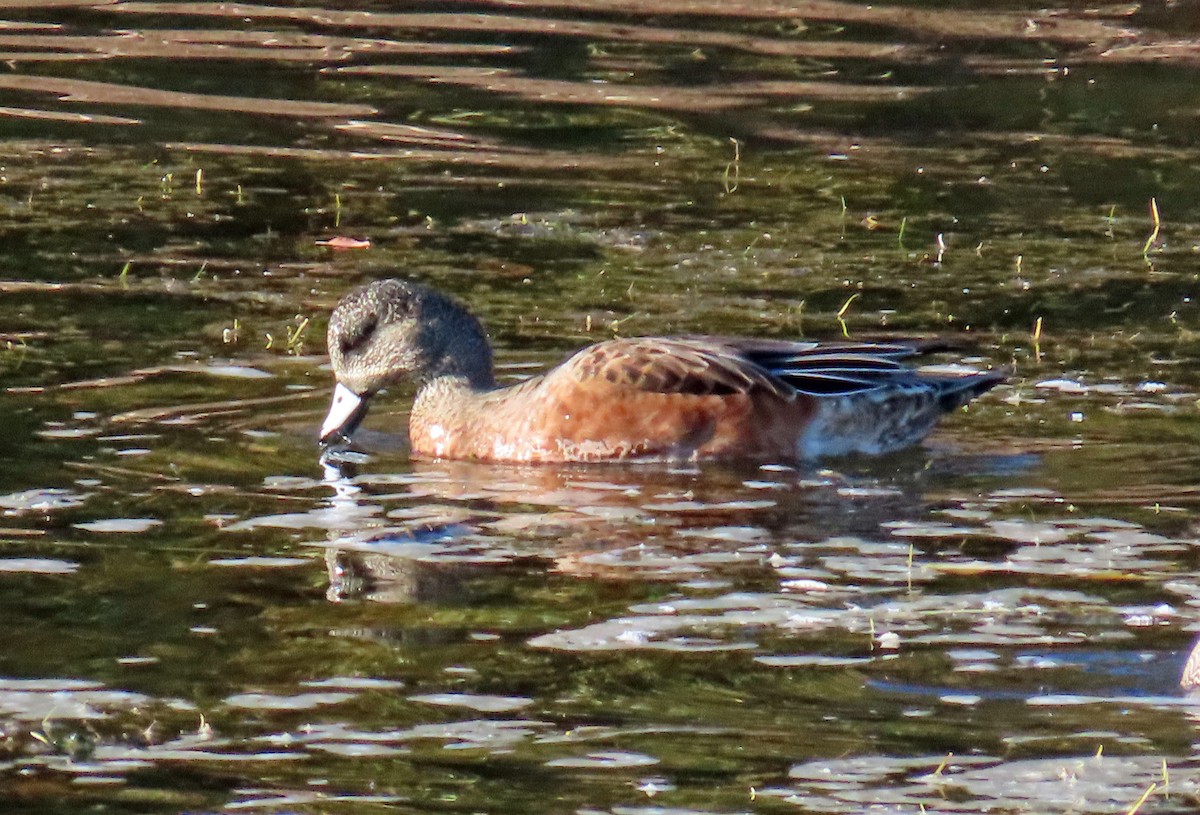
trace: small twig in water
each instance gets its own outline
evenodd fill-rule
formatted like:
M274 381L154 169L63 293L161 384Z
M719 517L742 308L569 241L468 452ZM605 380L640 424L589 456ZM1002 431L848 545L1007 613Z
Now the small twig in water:
M849 338L848 328L844 318L852 302L858 298L859 294L855 293L848 298L837 313L836 318L841 328L844 337Z
M806 304L806 300L800 300L794 310L797 329L801 334L803 331L803 321L804 311Z
M740 178L740 143L736 138L730 137L729 141L734 145L734 157L732 162L726 165L722 178L724 189L727 194L731 194L737 190Z
M293 327L289 326L287 330L287 350L294 355L299 355L303 348L303 339L310 323L310 319L297 314L297 324Z
M638 316L638 312L634 312L627 315L626 317L612 320L609 325L610 330L615 338L620 336L620 330L622 325L632 319Z
M1148 260L1148 255L1150 250L1159 237L1161 224L1159 212L1155 198L1152 197L1150 201L1150 210L1152 218L1153 228L1144 245L1142 251L1143 258Z
M859 297L858 292L850 296L844 303L837 314L839 320L843 319L853 301Z
M744 258L749 256L750 252L761 239L770 239L770 233L761 233L752 240L743 251L742 255Z

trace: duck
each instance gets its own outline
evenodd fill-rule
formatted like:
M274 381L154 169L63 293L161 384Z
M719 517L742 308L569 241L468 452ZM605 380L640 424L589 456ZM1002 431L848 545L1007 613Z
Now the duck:
M858 453L872 455L888 453L920 442L943 417L1006 379L1002 370L938 373L917 370L905 361L942 348L929 343L820 341L698 335L613 338L581 348L552 369L513 385L497 383L491 346L483 325L461 302L432 287L411 280L394 278L375 281L348 292L333 309L327 331L328 352L336 381L331 405L319 433L323 448L349 445L375 393L405 380L417 385L408 428L412 458L536 463L549 462L750 460L785 463Z

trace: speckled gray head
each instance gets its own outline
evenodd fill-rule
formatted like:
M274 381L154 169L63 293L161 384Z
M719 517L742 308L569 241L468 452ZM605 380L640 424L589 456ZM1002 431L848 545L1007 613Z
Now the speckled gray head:
M490 350L482 326L463 306L436 290L408 280L390 279L377 281L349 292L336 306L328 323L327 346L337 382L331 407L321 430L321 443L348 440L367 412L367 400L381 389L410 377L422 385L440 377L462 377L474 387L489 387L492 382Z

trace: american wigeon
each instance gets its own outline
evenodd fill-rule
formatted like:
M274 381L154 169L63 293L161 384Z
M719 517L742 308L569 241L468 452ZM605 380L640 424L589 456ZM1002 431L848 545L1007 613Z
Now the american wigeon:
M578 351L554 369L518 384L500 388L494 378L491 349L482 325L464 306L435 289L403 279L380 280L352 291L336 306L329 323L328 347L337 382L333 402L320 432L323 444L348 439L365 415L369 397L388 385L411 377L419 388L408 420L412 454L418 457L530 462L573 462L630 459L723 459L796 460L856 452L883 454L923 439L944 413L954 410L1004 379L1002 373L932 374L909 368L900 361L923 352L918 346L884 343L819 342L700 336L624 338L602 341Z

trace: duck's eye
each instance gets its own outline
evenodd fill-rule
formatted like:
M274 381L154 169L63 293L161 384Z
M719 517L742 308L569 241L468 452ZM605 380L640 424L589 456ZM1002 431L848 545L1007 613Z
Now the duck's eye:
M376 316L371 317L352 327L342 336L340 346L343 354L348 354L361 347L368 341L375 331L377 324Z

